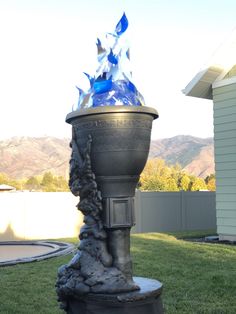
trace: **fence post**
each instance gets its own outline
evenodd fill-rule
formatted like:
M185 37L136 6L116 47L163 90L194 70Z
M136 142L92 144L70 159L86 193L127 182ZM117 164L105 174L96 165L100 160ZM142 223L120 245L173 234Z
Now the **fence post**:
M180 193L180 202L181 210L180 208L181 216L181 231L185 231L186 229L186 211L185 200L186 196L185 191L181 190Z

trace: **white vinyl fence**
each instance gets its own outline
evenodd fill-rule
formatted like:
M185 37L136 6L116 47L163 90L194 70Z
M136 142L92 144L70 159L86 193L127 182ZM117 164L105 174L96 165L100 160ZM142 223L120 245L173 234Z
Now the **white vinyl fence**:
M67 237L73 237L78 235L80 227L82 224L82 215L75 207L79 200L70 193L66 192L0 192L0 241L12 240L51 239Z
M51 239L73 237L77 237L80 229L83 223L83 215L77 210L76 205L79 201L79 198L74 197L70 192L0 192L0 241L18 240L47 239ZM132 233L196 230L216 229L215 192L145 192L137 191L135 200L136 206L136 226L132 229Z

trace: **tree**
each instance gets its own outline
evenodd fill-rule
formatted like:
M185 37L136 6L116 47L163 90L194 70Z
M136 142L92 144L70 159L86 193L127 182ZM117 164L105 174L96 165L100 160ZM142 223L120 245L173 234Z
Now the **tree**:
M180 175L181 171L181 167L179 165L173 166L170 167L166 165L165 161L160 159L155 158L155 159L148 160L147 164L142 174L141 175L140 184L139 182L140 188L141 190L158 191L177 191L179 190L178 183L178 179Z
M40 183L44 186L48 186L47 185L53 184L53 182L54 178L52 173L50 172L45 172L43 176L42 183Z
M181 190L188 191L194 191L205 190L207 189L207 185L203 179L195 176L185 173L179 164L173 165L175 166L170 166L166 165L165 161L160 159L155 158L148 161L144 170L141 176L139 184L139 188L142 190L155 191L177 191ZM212 183L210 180L208 184Z
M33 176L31 177L26 181L25 185L24 185L26 189L33 190L39 190L41 189L40 182L36 177Z
M190 186L190 190L193 191L207 190L207 187L205 183L204 179L192 176L191 179Z
M189 188L190 183L190 179L188 175L184 173L179 179L178 183L179 189L184 191L188 191L190 187Z
M69 191L68 183L66 179L62 176L55 176L50 172L46 172L43 176L41 184L42 188L44 192L60 192Z
M215 174L212 174L210 175L205 178L205 182L207 186L207 189L210 191L215 191L216 189L216 183Z
M166 191L177 191L179 190L176 180L172 177L170 177L166 179L166 183L165 188Z
M55 192L56 190L56 188L54 184L54 177L52 173L50 172L45 172L43 176L43 178L41 184L42 188L44 192Z
M165 190L166 188L166 184L165 180L169 177L170 173L169 168L165 165L165 161L160 159L151 159L150 161L149 159L144 170L142 174L141 173L140 184L140 189L143 190L156 191Z
M183 170L180 164L178 163L177 163L169 168L171 168L172 177L175 179L176 182L179 182L180 179L183 175Z
M45 192L60 192L69 191L68 182L63 176L55 176L50 172L45 172L44 175L32 176L26 179L12 179L8 177L5 173L0 173L0 184L6 184L10 185L14 187L18 190L26 189L30 190L34 190L38 191L41 190Z
M8 176L4 173L0 173L0 184L7 184L9 180Z
M58 177L54 177L54 186L55 186L57 191L61 191L61 192L65 191L69 191L68 181L62 176L56 176Z

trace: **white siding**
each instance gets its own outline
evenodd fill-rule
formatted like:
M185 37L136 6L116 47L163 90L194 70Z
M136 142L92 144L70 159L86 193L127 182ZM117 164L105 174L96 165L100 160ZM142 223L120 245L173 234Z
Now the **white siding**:
M236 238L236 83L228 85L214 88L213 90L214 112L214 129L215 151L216 179L216 183L217 187L216 196L217 224L217 230L220 236L225 239L228 237L229 239Z

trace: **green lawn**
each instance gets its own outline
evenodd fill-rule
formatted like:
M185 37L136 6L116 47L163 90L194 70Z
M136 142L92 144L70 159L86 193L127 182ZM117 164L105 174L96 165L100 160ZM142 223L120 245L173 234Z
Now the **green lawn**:
M236 314L236 246L187 242L180 239L184 236L198 236L198 233L170 234L149 233L132 235L132 248L134 275L157 279L164 283L164 289L162 297L166 313L179 314L203 313L224 314ZM57 269L60 265L65 264L70 260L72 255L56 258L45 261L0 268L0 313L12 314L23 313L27 314L40 313L45 314L64 313L58 307L54 286L57 274ZM67 239L67 241L76 242L76 239Z

